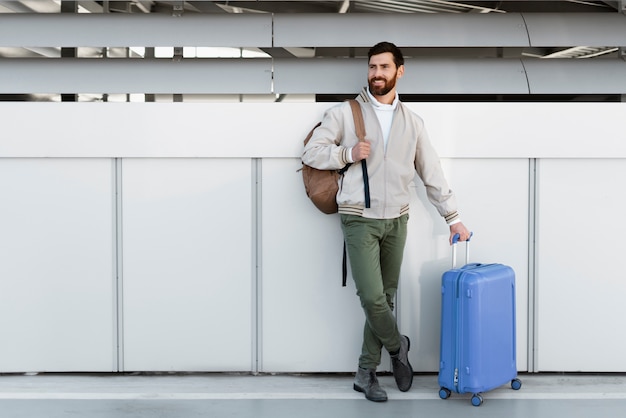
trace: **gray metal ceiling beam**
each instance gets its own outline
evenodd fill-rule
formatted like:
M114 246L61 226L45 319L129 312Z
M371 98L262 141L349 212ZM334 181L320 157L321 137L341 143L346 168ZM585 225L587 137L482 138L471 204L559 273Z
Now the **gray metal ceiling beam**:
M0 14L0 46L53 47L72 47L143 46L147 47L170 46L242 47L272 47L272 15L256 14L185 14L181 16L173 16L161 14L34 14Z
M444 47L449 46L466 47L499 46L529 46L528 35L521 15L516 14L355 14L320 15L316 14L276 14L274 18L274 46L281 47L306 46L325 47L369 47L382 40L394 42L399 46L426 47Z
M17 46L38 47L173 46L259 47L368 47L382 40L388 40L405 47L519 47L626 46L626 15L622 13L583 13L561 14L551 13L463 14L275 14L184 14L178 17L164 14L58 14L17 13L13 14L0 14L0 47L13 47Z
M583 46L593 47L620 46L626 46L626 16L622 13L609 13L533 14L525 13L523 15L528 31L531 45L537 47L560 47Z
M0 94L25 93L47 94L70 93L115 93L126 94L130 93L179 94L270 94L272 83L272 63L270 59L197 59L176 61L165 59L47 59L27 58L25 59L5 59L0 66Z
M527 74L531 94L626 94L626 62L618 59L547 59L543 60L525 59L523 63Z
M399 91L404 94L528 94L529 90L523 66L518 59L466 59L429 58L425 59L405 59L406 72L398 83ZM326 94L345 94L360 91L367 83L367 59L324 59L317 58L313 59L285 60L278 59L274 61L274 92L286 94L305 94L309 93Z
M559 60L481 59L426 58L422 59L407 59L404 77L398 82L399 91L404 94L618 94L626 93L626 63L622 60L583 60L563 59ZM287 94L345 94L359 91L366 83L367 64L365 59L318 59L274 60L274 88L276 93Z
M357 93L366 83L367 59L328 59L322 58L300 59L197 59L176 61L164 59L27 59L5 59L0 66L0 94L117 93L208 94L338 94ZM418 58L406 60L407 71L398 84L402 94L626 94L626 61L615 59L576 60L570 59L553 60Z
M510 13L506 14L357 14L331 15L305 14L279 14L274 16L274 46L359 47L371 46L381 40L389 40L400 46L424 47L500 47L573 46L577 45L596 46L617 46L626 45L626 15L619 13L585 13L567 14L545 13Z

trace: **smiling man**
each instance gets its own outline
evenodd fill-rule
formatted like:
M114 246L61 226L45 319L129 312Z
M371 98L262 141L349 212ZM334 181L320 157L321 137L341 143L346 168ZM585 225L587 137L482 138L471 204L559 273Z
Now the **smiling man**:
M341 169L347 164L366 160L368 169L369 203L365 200L363 171L353 163L340 179L337 199L342 229L349 257L352 274L365 316L362 347L353 387L371 401L386 401L388 396L377 380L376 369L380 363L382 348L386 349L391 357L394 377L400 391L409 391L413 380L413 370L408 358L410 338L400 334L393 311L406 239L410 197L409 191L416 172L425 184L429 199L450 227L450 241L457 232L461 241L469 239L469 231L460 220L455 197L444 176L438 156L431 145L422 119L400 102L395 86L405 71L403 53L393 43L381 42L368 51L368 85L357 98L365 121L366 141L359 142L352 117L350 105L346 102L330 108L303 151L302 160L306 164L319 169Z

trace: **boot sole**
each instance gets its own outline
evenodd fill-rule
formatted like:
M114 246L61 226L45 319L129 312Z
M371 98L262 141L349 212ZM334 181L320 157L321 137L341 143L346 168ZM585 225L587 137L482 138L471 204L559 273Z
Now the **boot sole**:
M368 396L364 389L360 387L355 384L353 384L353 389L358 392L364 393L366 398L367 399L374 402L384 402L388 400L388 399L386 396L383 398L368 397Z

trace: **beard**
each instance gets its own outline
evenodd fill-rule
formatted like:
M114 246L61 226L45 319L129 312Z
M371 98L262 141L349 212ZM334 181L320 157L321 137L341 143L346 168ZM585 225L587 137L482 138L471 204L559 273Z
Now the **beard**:
M388 80L381 78L373 78L368 81L368 85L370 93L375 96L383 96L387 94L395 87L396 83L396 79L395 75L392 79ZM379 81L381 80L385 81L384 85L380 86L375 86L373 81Z

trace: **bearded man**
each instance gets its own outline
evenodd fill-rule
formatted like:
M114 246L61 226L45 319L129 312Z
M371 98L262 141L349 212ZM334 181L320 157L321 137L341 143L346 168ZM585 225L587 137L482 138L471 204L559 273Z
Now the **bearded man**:
M460 220L455 197L446 180L437 154L431 144L422 119L400 102L395 86L405 71L403 54L397 46L388 42L380 42L368 51L368 85L357 98L361 108L365 124L366 141L359 142L348 102L336 105L325 112L321 125L314 132L303 152L302 161L307 165L324 170L341 169L348 164L367 161L369 199L364 196L364 171L352 164L340 179L337 200L342 228L354 281L365 316L362 346L353 388L363 393L368 400L382 402L388 399L386 391L379 384L376 374L383 346L391 356L394 377L399 391L409 391L413 380L413 370L408 357L411 342L408 336L400 334L393 312L407 234L407 224L409 217L410 187L416 172L424 183L429 199L450 228L450 242L455 234L459 234L461 242L469 239L469 231Z

